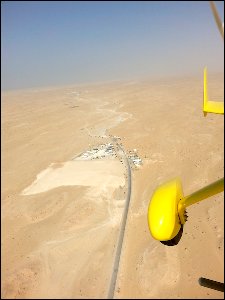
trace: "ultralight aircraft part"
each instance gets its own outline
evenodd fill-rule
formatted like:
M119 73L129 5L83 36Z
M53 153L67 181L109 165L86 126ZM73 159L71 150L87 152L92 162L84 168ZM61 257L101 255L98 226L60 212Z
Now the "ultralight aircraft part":
M208 112L209 113L224 114L224 102L209 101L208 99L207 82L207 69L205 66L204 71L204 83L203 100L203 108L204 116L206 116Z
M208 185L186 197L183 196L182 184L178 177L163 184L157 188L154 192L148 207L148 224L150 232L153 238L160 241L169 246L176 245L179 241L181 237L183 229L183 226L187 219L187 215L186 210L187 207L221 192L224 190L224 178L218 180L209 185ZM167 241L172 241L171 243Z

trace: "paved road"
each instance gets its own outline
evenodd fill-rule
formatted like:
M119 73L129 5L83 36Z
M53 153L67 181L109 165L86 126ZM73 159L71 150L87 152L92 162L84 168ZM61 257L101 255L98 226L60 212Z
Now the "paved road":
M128 157L127 156L124 150L119 144L115 138L113 138L113 141L117 143L116 144L123 154L126 164L128 176L128 188L126 200L124 210L121 227L120 229L118 241L114 261L112 274L109 287L108 294L108 299L113 299L114 295L117 277L117 273L118 273L120 259L123 242L124 235L126 224L127 217L131 195L131 168Z

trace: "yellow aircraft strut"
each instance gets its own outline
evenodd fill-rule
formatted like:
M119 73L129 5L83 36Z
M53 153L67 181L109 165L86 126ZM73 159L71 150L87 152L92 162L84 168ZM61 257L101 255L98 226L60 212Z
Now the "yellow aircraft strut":
M224 102L209 101L208 99L207 82L207 69L205 66L204 71L204 84L203 101L203 108L204 116L206 116L208 112L209 113L224 114Z

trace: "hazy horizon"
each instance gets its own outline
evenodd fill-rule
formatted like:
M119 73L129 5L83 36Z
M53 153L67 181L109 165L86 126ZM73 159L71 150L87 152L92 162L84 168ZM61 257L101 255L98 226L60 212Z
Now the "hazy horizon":
M140 80L146 78L156 79L170 77L189 76L194 75L202 77L204 65L208 67L208 73L224 73L224 44L218 30L210 8L209 1L187 1L150 1L146 2L138 1L127 2L99 1L52 2L48 1L41 2L37 1L5 1L1 3L2 29L1 39L2 43L1 69L2 81L2 90L21 89L41 87L70 85L127 80ZM214 1L222 20L224 19L224 1Z

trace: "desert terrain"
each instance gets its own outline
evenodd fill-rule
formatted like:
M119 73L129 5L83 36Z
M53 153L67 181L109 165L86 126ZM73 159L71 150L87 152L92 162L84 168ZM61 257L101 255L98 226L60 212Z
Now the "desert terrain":
M188 217L180 243L173 247L168 247L153 239L148 229L147 212L150 199L156 187L177 176L181 178L184 194L187 195L224 176L224 119L222 115L209 114L204 118L202 110L203 77L104 83L42 88L2 92L1 134L2 150L1 230L2 286L2 298L9 299L47 298L51 299L108 298L115 262L116 252L130 184L131 194L115 286L114 298L223 299L223 293L199 285L198 278L203 277L224 283L224 193L219 194L188 208ZM224 87L223 74L209 74L209 96L211 100L223 101ZM131 175L129 179L126 158L135 153L140 165L130 159Z

